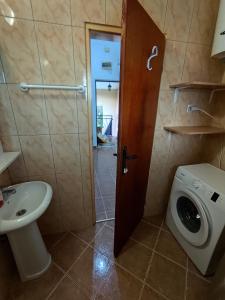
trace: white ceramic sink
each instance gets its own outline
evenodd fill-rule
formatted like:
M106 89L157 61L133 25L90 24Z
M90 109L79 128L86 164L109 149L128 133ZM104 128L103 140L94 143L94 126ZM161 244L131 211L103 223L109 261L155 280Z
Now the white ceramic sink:
M38 181L32 181L8 187L8 189L15 189L16 192L8 195L8 198L4 201L4 205L0 209L0 233L6 233L8 237L20 275L22 281L25 281L40 277L49 267L51 263L51 257L46 248L38 227L36 221L45 211L49 205L52 197L52 189L50 185L44 182Z
M52 189L50 185L44 182L38 181L34 181L32 182L28 182L12 186L9 188L13 188L16 190L16 194L11 194L5 202L2 208L0 208L0 233L6 233L10 231L18 229L27 225L31 223L41 216L48 207L52 197Z

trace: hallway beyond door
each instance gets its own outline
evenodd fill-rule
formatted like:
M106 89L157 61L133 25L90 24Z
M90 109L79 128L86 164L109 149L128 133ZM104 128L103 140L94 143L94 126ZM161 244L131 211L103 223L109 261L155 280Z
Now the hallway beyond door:
M115 204L116 182L116 167L117 159L113 155L116 151L116 147L99 147L93 149L94 157L95 181L95 193L96 215L96 221L112 218L114 218L115 214Z

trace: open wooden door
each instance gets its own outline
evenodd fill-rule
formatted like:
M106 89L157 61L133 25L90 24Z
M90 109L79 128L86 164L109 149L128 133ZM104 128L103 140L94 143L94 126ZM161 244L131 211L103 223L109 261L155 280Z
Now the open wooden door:
M165 43L165 37L142 7L137 0L123 0L121 60L120 99L119 134L117 172L116 195L115 229L114 244L114 253L116 257L119 252L143 216L147 185L151 155L159 91L163 62Z

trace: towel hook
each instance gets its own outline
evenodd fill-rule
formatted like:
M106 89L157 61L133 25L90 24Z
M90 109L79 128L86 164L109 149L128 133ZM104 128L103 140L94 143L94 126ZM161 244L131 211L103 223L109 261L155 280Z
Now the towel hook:
M147 68L150 72L152 70L151 61L154 57L158 56L158 46L154 45L152 48L151 54L148 59L147 62Z

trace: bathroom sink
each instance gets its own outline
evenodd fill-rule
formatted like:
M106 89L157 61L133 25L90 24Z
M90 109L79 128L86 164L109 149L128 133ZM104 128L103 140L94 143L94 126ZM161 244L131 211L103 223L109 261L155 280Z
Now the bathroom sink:
M49 205L52 197L52 189L50 185L41 181L33 181L20 184L14 185L4 189L4 203L0 210L0 234L5 233L7 234L19 272L21 280L24 281L31 280L39 277L46 272L51 264L51 256L47 250L40 232L36 221L45 211Z
M15 185L10 187L17 191L13 194L9 195L2 208L0 208L0 233L6 233L18 229L27 225L31 223L41 216L47 208L51 200L52 196L52 189L50 185L44 182L38 181L34 181Z

